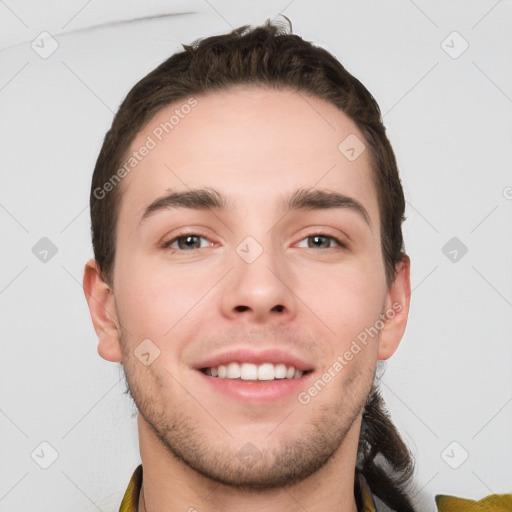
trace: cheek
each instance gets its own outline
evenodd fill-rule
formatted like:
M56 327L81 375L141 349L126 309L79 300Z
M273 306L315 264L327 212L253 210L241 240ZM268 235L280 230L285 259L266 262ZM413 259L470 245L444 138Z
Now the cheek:
M172 318L168 314L173 311L168 307L174 302L172 294L173 289L164 285L164 281L158 271L146 261L142 261L133 253L129 258L120 258L116 265L114 286L116 298L116 304L121 323L130 340L148 338L155 340L161 337L171 326Z
M130 339L151 339L158 345L162 345L170 339L177 343L181 339L177 336L192 322L201 322L197 317L203 306L212 298L208 293L215 285L218 279L213 268L207 268L198 273L197 266L191 265L171 266L167 263L155 259L139 257L133 253L130 258L121 263L116 270L116 302L120 318Z
M334 337L340 345L340 348L378 320L384 302L385 290L380 280L376 281L377 276L369 268L367 272L362 272L360 268L345 266L341 266L337 269L333 265L324 271L318 267L303 268L300 273L297 295L303 300L305 305L321 319L330 333L330 338Z

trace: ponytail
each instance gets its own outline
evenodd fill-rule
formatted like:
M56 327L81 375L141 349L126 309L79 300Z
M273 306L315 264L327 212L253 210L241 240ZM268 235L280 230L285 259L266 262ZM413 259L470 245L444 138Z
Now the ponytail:
M371 492L396 512L415 512L406 490L412 478L414 467L412 455L392 423L378 388L374 385L367 401L363 415L358 450L358 461L356 467L356 499L360 501L361 491L359 481L359 475L363 476L368 483ZM359 509L361 504L357 503Z

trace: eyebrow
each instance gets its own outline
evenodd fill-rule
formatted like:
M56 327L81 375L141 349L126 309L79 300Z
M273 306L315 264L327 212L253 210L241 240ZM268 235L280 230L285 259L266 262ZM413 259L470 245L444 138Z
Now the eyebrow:
M361 203L350 197L340 193L321 189L301 188L289 195L279 197L280 211L284 216L293 211L300 210L319 210L345 208L357 212L371 228L371 222L367 211ZM234 208L234 203L230 202L223 194L212 188L207 187L178 192L174 192L168 188L169 194L154 201L145 209L140 220L139 224L157 212L174 208L184 208L196 210L226 210Z
M371 228L370 218L367 211L361 203L353 198L337 192L319 189L306 189L302 188L297 190L293 194L281 198L281 210L285 215L295 210L316 210L345 208L349 209L359 214Z

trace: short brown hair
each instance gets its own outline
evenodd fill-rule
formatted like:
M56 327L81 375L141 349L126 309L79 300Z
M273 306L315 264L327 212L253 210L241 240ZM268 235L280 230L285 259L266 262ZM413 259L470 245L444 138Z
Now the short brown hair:
M103 277L108 284L112 283L116 244L116 227L121 195L120 186L105 187L105 183L111 183L123 161L134 138L158 111L170 104L192 96L228 89L235 86L254 85L277 88L286 88L305 93L332 103L347 115L356 125L363 135L369 151L373 177L377 192L380 216L382 252L388 286L394 281L396 265L403 257L403 240L401 227L404 217L405 202L394 153L386 134L378 104L368 90L327 51L287 31L285 27L267 21L265 25L253 28L245 25L226 34L214 36L183 46L184 50L174 54L136 84L122 103L106 136L95 166L91 189L90 204L94 253ZM378 390L375 386L371 392L363 414L358 453L359 459L356 470L367 479L373 492L396 511L413 511L404 489L412 476L413 462L408 450L385 411ZM394 474L390 475L377 461L379 455ZM356 499L360 505L360 489L356 478Z

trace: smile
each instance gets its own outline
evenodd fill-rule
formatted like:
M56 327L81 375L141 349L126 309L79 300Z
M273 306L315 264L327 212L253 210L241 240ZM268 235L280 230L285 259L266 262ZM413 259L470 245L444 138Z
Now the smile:
M265 363L257 365L252 363L246 363L231 362L224 365L200 369L202 372L209 376L224 379L236 379L250 381L269 381L279 379L297 379L302 377L305 372L301 370L297 369L293 366L282 363L275 364L271 363Z

